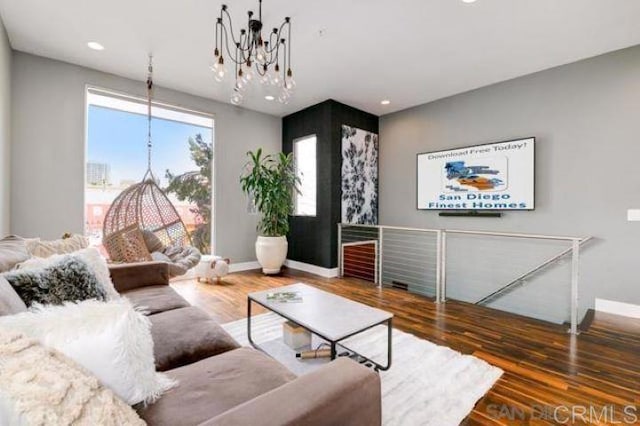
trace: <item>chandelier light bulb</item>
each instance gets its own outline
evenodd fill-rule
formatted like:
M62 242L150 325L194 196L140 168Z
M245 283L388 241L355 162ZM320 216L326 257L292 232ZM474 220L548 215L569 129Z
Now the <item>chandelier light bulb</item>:
M289 91L285 89L283 89L280 93L278 97L278 102L282 103L283 104L288 104L291 97L291 95Z
M259 78L260 83L264 85L269 83L269 75L268 68L265 64L263 67L263 72L260 76L260 80Z
M244 77L243 77L246 83L250 83L254 78L254 73L253 69L251 65L251 61L247 61L247 66L245 70L243 71Z
M215 63L211 68L214 73L214 77L217 82L222 82L224 79L226 75L226 69L224 65L224 61L222 56L219 56L218 60Z
M296 83L293 77L291 69L287 69L287 76L285 79L284 86L288 91L292 91L295 87Z
M284 87L288 90L292 90L295 88L296 84L295 80L291 77L290 77L285 80L285 82Z
M241 104L243 100L243 96L241 92L236 89L234 89L234 93L232 95L230 99L230 101L233 105L237 105Z
M272 85L276 86L280 86L282 82L282 79L280 73L279 67L276 63L276 65L271 73L270 77L270 81Z
M218 82L222 82L224 79L226 75L226 71L223 67L215 72L214 79Z
M254 57L257 63L262 65L266 63L267 61L267 53L262 43L261 43L256 46Z

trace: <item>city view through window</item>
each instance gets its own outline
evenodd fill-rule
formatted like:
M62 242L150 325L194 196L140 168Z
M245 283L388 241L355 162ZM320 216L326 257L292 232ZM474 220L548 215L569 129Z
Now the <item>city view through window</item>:
M147 169L147 126L146 103L140 101L91 90L87 93L87 134L85 196L85 232L89 237L92 245L101 247L104 218L111 204L120 193L131 185L140 182ZM163 106L154 105L152 109L152 144L151 169L158 183L175 207L190 233L193 244L203 253L212 253L212 166L213 118Z

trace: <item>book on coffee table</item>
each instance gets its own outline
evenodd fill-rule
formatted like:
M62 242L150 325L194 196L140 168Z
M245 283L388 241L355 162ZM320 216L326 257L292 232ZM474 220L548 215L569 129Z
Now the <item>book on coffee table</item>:
M299 303L303 301L302 296L300 292L295 291L293 292L278 292L268 293L266 297L268 301L273 301L283 303Z

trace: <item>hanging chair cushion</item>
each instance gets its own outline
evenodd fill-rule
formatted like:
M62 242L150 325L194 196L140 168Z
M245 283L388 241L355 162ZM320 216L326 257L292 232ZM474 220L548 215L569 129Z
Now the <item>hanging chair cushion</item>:
M172 274L173 276L172 267L177 275L183 275L188 270L196 266L200 262L201 254L195 247L189 246L182 247L174 246L169 246L164 250L164 254L170 259L170 274ZM185 272L178 273L178 272L183 271Z
M178 264L174 263L168 256L161 252L157 251L151 253L151 256L154 261L159 261L167 263L169 267L169 273L170 277L174 277L184 275L187 271L187 269Z

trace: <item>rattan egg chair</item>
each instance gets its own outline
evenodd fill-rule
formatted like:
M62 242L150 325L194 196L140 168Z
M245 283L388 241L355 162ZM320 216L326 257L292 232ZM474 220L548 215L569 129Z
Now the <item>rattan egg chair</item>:
M142 260L148 260L148 250L135 250L142 242L138 231L148 230L154 233L162 242L166 246L185 246L192 245L189 234L177 211L164 192L158 185L151 172L147 171L142 181L129 187L119 194L110 207L105 217L103 229L103 242L112 260L130 262Z
M192 247L189 233L175 208L165 193L159 186L151 170L151 117L152 67L150 62L147 84L148 96L148 169L140 182L132 185L118 195L106 213L103 228L103 244L112 261L129 263L143 261L157 260L157 256L152 256L153 249L149 246L144 232L148 231L154 234L161 243L162 249L170 248L166 255L159 251L161 257L170 264L171 275L181 275L198 263L201 255L196 248Z

